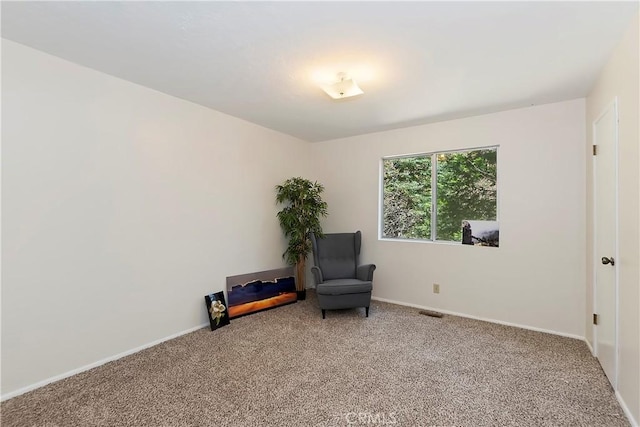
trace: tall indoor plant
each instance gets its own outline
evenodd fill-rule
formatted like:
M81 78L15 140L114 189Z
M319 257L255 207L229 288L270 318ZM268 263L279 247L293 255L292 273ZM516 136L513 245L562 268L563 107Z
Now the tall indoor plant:
M286 205L277 215L281 227L285 235L289 240L287 248L283 254L283 258L291 265L296 265L296 286L299 299L304 299L306 294L305 277L305 268L307 256L312 249L309 237L311 232L321 237L322 233L320 218L327 216L327 203L322 200L321 194L324 190L323 185L300 177L287 179L283 184L276 186L276 201Z

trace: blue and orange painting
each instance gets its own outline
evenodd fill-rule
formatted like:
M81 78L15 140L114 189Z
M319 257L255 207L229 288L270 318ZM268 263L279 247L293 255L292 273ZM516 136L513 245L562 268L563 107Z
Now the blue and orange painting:
M297 301L297 295L295 285L295 280L292 275L291 277L282 277L276 278L272 281L255 280L245 283L234 285L228 288L228 310L230 318L234 318L264 310L295 302Z

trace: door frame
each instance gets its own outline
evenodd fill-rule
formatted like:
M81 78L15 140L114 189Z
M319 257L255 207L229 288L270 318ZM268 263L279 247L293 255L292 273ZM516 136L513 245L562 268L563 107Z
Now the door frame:
M619 366L619 122L618 97L616 96L611 102L607 103L601 112L592 123L592 144L597 146L596 135L596 124L612 107L615 119L614 154L615 161L614 164L615 172L614 183L615 193L614 197L615 201L614 211L615 227L615 239L614 258L616 262L614 266L614 282L615 316L614 323L615 327L614 360L614 379L611 380L613 389L617 391ZM597 278L596 273L600 260L597 245L597 187L596 183L597 175L597 154L592 157L592 186L593 190L592 213L593 217L592 232L593 237L592 272L592 291L593 313L598 313L597 289ZM598 356L598 337L597 325L592 325L593 347L594 357Z

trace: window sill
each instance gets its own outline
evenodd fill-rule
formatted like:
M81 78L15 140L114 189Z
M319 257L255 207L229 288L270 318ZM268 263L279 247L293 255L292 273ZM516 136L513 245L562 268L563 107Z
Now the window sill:
M462 243L454 241L435 241L424 239L417 239L395 238L379 237L378 239L379 241L392 242L410 243L425 244L430 244L451 246L472 247L477 247L494 248L498 249L499 247L486 246L478 245L463 245Z

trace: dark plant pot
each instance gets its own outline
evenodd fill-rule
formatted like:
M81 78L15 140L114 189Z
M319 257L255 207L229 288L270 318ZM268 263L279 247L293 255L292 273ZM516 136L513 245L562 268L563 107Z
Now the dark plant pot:
M305 300L306 298L306 290L301 290L303 291L298 290L296 291L297 295L297 300L300 301Z

